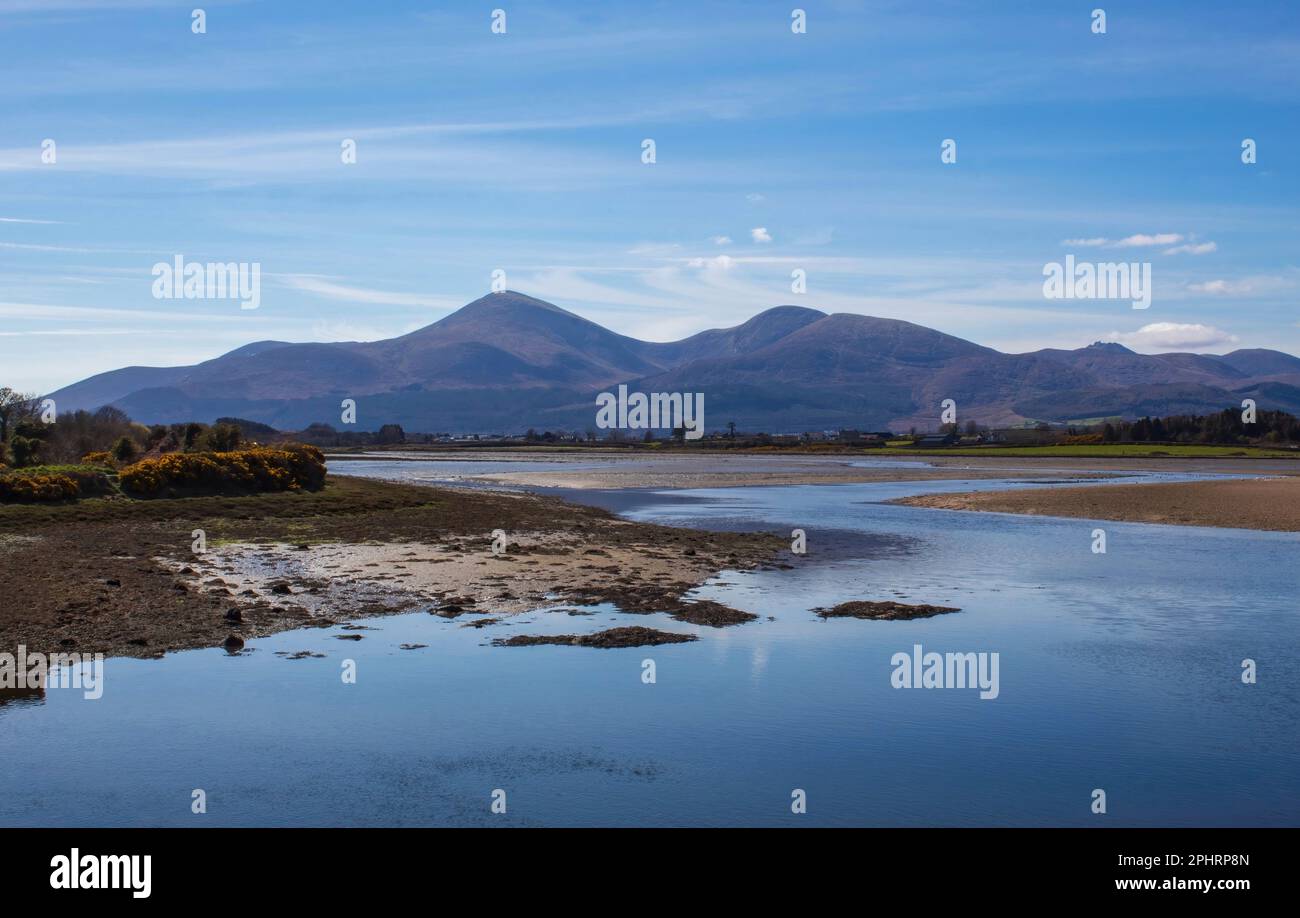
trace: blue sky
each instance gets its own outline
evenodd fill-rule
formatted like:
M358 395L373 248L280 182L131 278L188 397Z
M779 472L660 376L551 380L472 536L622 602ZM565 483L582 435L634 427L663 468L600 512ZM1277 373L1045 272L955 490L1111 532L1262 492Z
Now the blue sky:
M792 2L349 3L0 0L0 384L42 392L116 366L190 364L256 340L371 340L413 331L488 291L493 269L505 270L508 287L549 300L623 333L660 341L735 323L782 302L905 319L1012 352L1114 339L1145 352L1273 347L1300 354L1300 232L1296 171L1300 135L1300 4L1180 2L805 2L807 34L791 33ZM1073 253L1078 260L1151 262L1155 296L1144 312L1121 300L1045 300L1042 267ZM260 263L261 307L246 311L230 300L155 300L151 266L182 254L187 260ZM1257 141L1258 163L1241 163L1242 139ZM1107 34L1092 33L1090 12L1105 8ZM339 161L344 138L357 141L357 163ZM191 32L191 9L204 8L207 34ZM945 138L957 140L957 163L939 161ZM493 8L506 10L506 34L491 33ZM792 270L807 272L807 293L791 293ZM57 162L40 162L44 139L56 141ZM643 139L655 140L657 162L641 162Z

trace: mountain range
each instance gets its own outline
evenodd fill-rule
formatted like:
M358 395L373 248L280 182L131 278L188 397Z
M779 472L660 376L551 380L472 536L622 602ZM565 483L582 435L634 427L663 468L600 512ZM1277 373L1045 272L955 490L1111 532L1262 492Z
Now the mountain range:
M955 400L959 418L1001 427L1104 417L1209 413L1255 398L1259 407L1300 413L1300 358L1276 350L1246 349L1219 356L1179 353L1141 355L1115 342L1010 355L909 322L786 305L770 308L736 327L704 331L675 342L649 342L621 335L554 305L510 290L481 297L433 324L399 337L373 342L303 343L258 341L193 367L128 367L92 376L50 394L60 412L111 405L148 424L239 417L294 431L318 421L340 427L341 400L355 399L357 430L397 423L409 431L465 433L594 428L596 394L625 382L631 392L704 392L706 430L723 429L730 420L746 431L793 432L848 427L866 429L936 429L943 399Z

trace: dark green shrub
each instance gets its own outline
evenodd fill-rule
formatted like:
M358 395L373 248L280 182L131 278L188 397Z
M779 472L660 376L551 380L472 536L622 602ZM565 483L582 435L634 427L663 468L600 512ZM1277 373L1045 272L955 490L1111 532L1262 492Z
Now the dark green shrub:
M41 441L15 434L10 440L9 448L15 468L34 464L38 458Z
M110 452L114 460L120 463L126 463L135 459L138 454L138 449L134 441L128 437L122 436L111 447Z

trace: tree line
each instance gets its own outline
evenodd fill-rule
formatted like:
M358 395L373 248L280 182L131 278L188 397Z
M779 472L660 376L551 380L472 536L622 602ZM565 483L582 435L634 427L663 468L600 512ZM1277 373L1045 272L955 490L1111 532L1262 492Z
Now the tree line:
M41 398L4 387L0 389L0 464L16 467L78 464L88 455L107 453L117 464L126 464L144 456L175 452L225 452L239 448L247 439L236 419L221 419L215 424L188 423L146 425L135 422L123 411L108 405L93 411L82 410L60 413L54 423L44 422Z
M119 466L143 457L176 452L228 452L251 442L272 443L293 439L320 446L378 446L433 441L434 435L407 434L400 425L389 424L376 431L340 431L325 423L314 424L295 434L284 434L269 425L237 418L221 418L211 425L196 422L146 425L133 421L125 412L110 406L58 414L56 423L44 422L41 398L0 386L0 464L16 467L79 463L86 455L107 453ZM1238 409L1227 409L1214 414L1146 417L1131 421L1117 420L1083 429L1072 427L1066 432L1081 441L1113 443L1260 444L1300 444L1300 419L1284 411L1260 410L1249 423ZM580 441L578 434L529 431L525 439L532 442ZM966 423L964 433L972 434L980 430L973 422ZM955 425L946 426L944 432L960 433L964 430Z
M1286 412L1264 410L1256 412L1254 423L1247 423L1243 418L1243 412L1235 409L1226 409L1218 413L1206 415L1178 415L1161 418L1144 417L1138 420L1108 422L1100 430L1102 441L1110 443L1129 442L1194 443L1204 444L1291 443L1300 442L1300 419Z

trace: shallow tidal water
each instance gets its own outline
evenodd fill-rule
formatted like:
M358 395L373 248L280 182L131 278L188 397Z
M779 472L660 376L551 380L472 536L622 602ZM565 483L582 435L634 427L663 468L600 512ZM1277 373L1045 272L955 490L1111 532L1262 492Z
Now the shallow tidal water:
M880 503L907 494L1045 485L982 481L933 481L654 492L585 492L575 497L612 506L631 518L684 526L807 530L808 552L789 570L722 574L698 593L761 616L747 625L715 630L596 606L583 615L543 609L480 630L420 612L365 621L361 641L337 640L341 627L290 632L252 641L238 657L217 649L183 652L158 660L108 659L103 697L92 702L70 688L0 705L0 825L866 825L1300 825L1300 611L1295 597L1300 535L933 510ZM893 688L891 657L921 644L924 651L998 653L999 697L982 701L976 689ZM594 631L619 625L643 625L700 636L696 643L627 649L486 646L493 636ZM963 612L903 623L819 618L808 610L857 598L960 606ZM416 479L442 475L431 463L402 463ZM1107 530L1107 554L1092 553L1092 529ZM1097 787L1107 792L1107 815L1089 811ZM1242 684L1241 664L1256 660L1258 684ZM195 788L206 791L207 814L190 812ZM807 813L790 812L795 789L806 791ZM506 813L490 812L497 789L506 791ZM339 678L345 660L355 661L356 684ZM641 681L645 660L655 661L655 683ZM324 656L292 660L275 654L305 650ZM337 471L360 474L368 463L353 461Z

